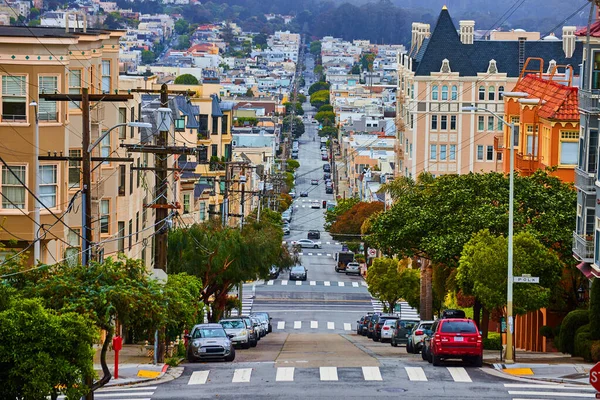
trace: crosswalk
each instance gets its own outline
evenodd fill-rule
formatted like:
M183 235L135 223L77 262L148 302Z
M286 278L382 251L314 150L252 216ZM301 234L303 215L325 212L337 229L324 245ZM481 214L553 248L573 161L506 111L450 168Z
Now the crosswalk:
M327 241L325 242L321 242L321 244L332 245L341 245L341 243L337 242ZM286 240L282 241L282 244L290 244L293 242L289 241L284 241Z
M307 327L311 330L319 330L320 327L321 330L336 331L352 332L354 324L347 322L337 324L332 321L326 321L325 323L321 323L316 320L305 321L299 320L294 321L274 321L274 331L282 331L287 329L300 330Z
M298 382L302 384L319 381L324 382L354 382L358 379L365 381L387 381L391 382L406 381L414 382L445 381L468 384L473 382L467 370L462 367L437 368L429 371L432 375L428 377L426 371L421 367L384 367L370 366L341 368L330 366L323 366L312 368L280 367L270 368L243 368L194 371L188 378L188 385L216 385L228 383L251 383L253 378L258 382L270 381L281 382Z
M594 388L590 386L579 386L559 384L533 383L508 383L503 385L507 390L509 395L512 396L512 400L536 400L550 398L554 399L569 398L596 398Z
M254 300L254 296L253 292L247 293L244 292L242 296L242 315L249 315L251 312ZM238 315L238 311L239 310L235 309L231 311L231 316L236 316Z
M94 398L106 400L121 400L125 399L132 400L151 400L151 398L158 386L147 386L145 387L110 387L102 388L94 392ZM58 400L65 400L67 396L58 396Z
M288 286L292 285L301 286L305 285L308 286L316 286L339 287L350 287L352 288L367 287L366 281L352 281L354 282L346 281L290 281L286 279L277 279L275 280L269 280L263 283L259 282L256 283L257 286L261 285L274 286Z
M402 319L419 320L419 313L416 309L412 307L405 301L399 302L400 307L400 311L395 313L400 315ZM384 306L382 302L377 299L373 298L371 300L374 312L384 312Z

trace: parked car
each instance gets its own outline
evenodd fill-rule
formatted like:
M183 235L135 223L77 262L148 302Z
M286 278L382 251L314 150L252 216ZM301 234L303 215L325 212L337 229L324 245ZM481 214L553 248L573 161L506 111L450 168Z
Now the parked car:
M290 208L282 213L282 219L283 221L288 223L291 222L292 218L292 213Z
M307 236L308 239L320 239L320 232L317 230L309 230Z
M325 172L323 176L323 179L326 181L330 179L331 179L331 173Z
M307 239L300 239L300 240L292 242L292 245L298 245L303 248L314 248L316 249L321 247L321 242Z
M314 209L320 209L321 207L321 205L319 201L318 200L311 202L311 208Z
M242 348L247 349L251 346L250 332L247 326L245 321L241 318L231 318L218 321L223 327L228 335L232 335L231 338L231 342L235 345L239 344Z
M398 320L392 319L385 319L382 326L380 333L380 339L381 343L391 342L394 334L394 329Z
M441 312L440 319L455 318L466 318L465 312L463 310L455 309L446 309Z
M250 321L257 342L263 337L267 334L264 332L264 328L261 322L257 317L249 316L241 316L245 319L247 319ZM253 347L257 346L251 344L252 348Z
M291 268L289 276L289 280L299 280L306 281L307 279L307 271L305 267L301 265L299 265Z
M357 320L357 331L356 329L357 335L362 335L363 329L365 322L365 321L368 316L366 315L361 317L359 318L361 319Z
M413 329L409 335L406 350L407 348L407 352L411 352L414 354L418 354L422 349L425 336L429 334L434 321L420 321Z
M318 179L311 179L311 185L318 185Z
M383 313L379 312L375 312L368 321L367 332L366 334L367 338L373 338L373 336L375 325L379 319L380 315Z
M396 347L401 344L408 344L408 339L413 329L420 322L417 320L410 320L398 319L394 324L392 337L390 342L392 346Z
M345 273L346 275L353 274L360 275L361 273L360 268L360 264L356 262L351 262L347 264L346 263Z
M331 166L328 164L323 164L323 171L325 172L329 172L330 174L331 170Z
M308 197L308 190L303 190L302 192L301 190L300 197Z
M250 347L256 347L257 344L260 339L260 329L256 329L255 325L250 316L239 316L241 317L238 317L243 319L249 332L250 339L249 344L250 342Z
M289 225L285 225L282 227L283 233L283 235L289 235L291 233Z
M295 190L292 189L289 193L289 194L291 198L295 198L296 197L296 193Z
M322 157L322 161L328 161L328 155L326 154L322 154L321 157Z
M266 329L266 333L268 333L272 332L271 318L267 312L254 312L256 313L251 313L251 316L255 316L259 318L263 324L263 325Z
M481 367L483 360L483 347L482 338L479 332L475 321L464 318L451 318L447 319L438 319L432 326L432 334L430 338L428 353L429 358L428 361L432 362L434 366L440 366L442 360L453 359L461 359L464 361L471 361L476 367Z
M373 341L379 341L381 338L381 334L385 321L390 319L394 320L398 320L400 317L397 315L387 314L383 314L385 315L380 315L378 319L374 325L372 336Z
M192 329L191 334L186 336L188 339L187 356L188 362L195 362L200 360L221 359L231 362L235 360L235 349L228 335L221 324L213 323L195 325Z

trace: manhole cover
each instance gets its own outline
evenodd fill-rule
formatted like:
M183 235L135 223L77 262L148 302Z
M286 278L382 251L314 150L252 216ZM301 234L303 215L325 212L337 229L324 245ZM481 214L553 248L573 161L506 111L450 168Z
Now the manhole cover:
M401 388L393 388L387 387L385 388L379 389L376 391L381 392L400 393L406 392L408 390Z

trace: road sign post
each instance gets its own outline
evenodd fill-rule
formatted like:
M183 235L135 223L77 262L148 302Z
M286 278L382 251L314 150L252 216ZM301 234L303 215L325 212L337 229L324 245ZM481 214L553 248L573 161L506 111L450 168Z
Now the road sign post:
M516 276L513 278L513 282L516 283L533 283L538 284L539 282L539 277L532 277L529 275L523 275L521 276Z
M591 368L590 373L589 381L592 386L596 389L596 391L600 392L600 362L595 365L595 366ZM600 393L596 393L596 398L599 398Z

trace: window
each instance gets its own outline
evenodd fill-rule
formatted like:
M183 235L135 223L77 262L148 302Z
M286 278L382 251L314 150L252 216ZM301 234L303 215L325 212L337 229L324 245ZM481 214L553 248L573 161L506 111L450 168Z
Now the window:
M133 194L134 184L134 176L135 172L133 168L130 168L134 165L132 164L130 164L129 177L129 185L130 191L129 189L130 195Z
M57 191L58 187L57 180L57 165L43 165L39 167L39 197L43 206L47 208L55 208L57 205Z
M140 187L141 177L141 171L138 169L136 172L137 180L137 182L136 185L138 189ZM137 161L137 167L140 168L141 166L140 158L138 156Z
M228 118L225 114L221 119L221 131L223 135L227 134L228 130Z
M109 60L102 60L101 67L101 80L102 78L101 85L101 91L104 93L110 93L111 89L111 61Z
M488 100L493 101L495 100L495 87L493 86L489 86L488 89Z
M494 151L494 150L493 146L487 146L486 156L486 160L489 161L493 161Z
M183 213L186 214L190 212L190 194L188 193L184 193L183 196Z
M436 160L437 158L437 146L435 145L430 145L430 159L432 160Z
M441 117L440 126L443 131L447 130L447 115L442 115Z
M573 165L577 164L577 154L578 148L579 132L575 131L561 131L560 154L560 165Z
M432 115L431 118L431 130L437 130L438 128L438 119L437 115Z
M497 121L497 131L502 131L504 126L504 125L501 119L498 118Z
M6 166L2 166L2 208L7 209L24 209L25 207L26 191L19 181L26 183L26 166L10 166L8 169Z
M457 100L458 98L457 86L455 85L453 85L451 89L451 100Z
M435 84L432 88L431 97L432 95L432 100L438 100L438 86L436 85Z
M80 240L79 242L80 234L80 229L76 228L70 228L67 233L66 241L68 246L65 250L65 259L68 265L72 266L76 265L79 261L79 254Z
M485 88L484 86L480 86L479 89L479 95L478 97L480 101L484 101L485 99Z
M204 221L206 217L206 205L203 201L201 204L200 202L200 221Z
M39 98L38 109L38 117L40 121L58 121L57 105L59 103L55 101L47 101ZM39 94L55 94L58 90L58 76L39 76L38 81L38 88Z
M103 199L100 204L100 234L110 234L110 201Z
M211 134L216 135L218 134L219 118L220 117L214 117L213 115L212 120Z
M118 195L120 196L124 196L125 194L126 189L125 185L126 185L125 181L126 177L126 167L124 164L120 165L119 164L119 169L118 190Z
M482 145L478 145L477 148L477 160L479 161L483 161L484 157L484 146Z
M26 76L11 76L2 76L2 122L19 122L26 121L26 98L27 90Z
M82 69L71 69L69 76L69 94L81 94L82 80ZM74 109L79 108L80 102L75 101L71 101L69 104L69 108Z
M131 219L130 218L128 225L128 233L129 231L128 238L128 250L131 250L133 241L133 223Z
M440 145L440 160L446 160L447 154L447 145Z
M488 125L487 130L489 131L493 131L495 130L495 126L494 119L495 117L492 116L488 116Z
M593 53L593 60L594 60L593 64L592 81L592 89L600 89L600 52L597 51Z
M497 161L502 161L502 152L497 152L496 157Z
M175 130L179 132L181 132L185 131L185 118L177 118L179 119L175 119Z
M450 130L452 130L453 131L457 129L457 117L456 115L452 115L451 117L450 115Z
M135 121L135 107L131 107L130 112L130 119L132 122ZM135 136L135 127L131 126L130 129L130 138L132 138L132 140ZM141 103L137 105L141 107ZM138 115L139 117L139 115L141 112L139 112ZM141 111L141 109L139 110Z
M214 144L212 144L211 147L211 157L217 157L218 155L218 145Z
M484 129L484 116L478 116L478 131L483 131Z
M498 99L501 100L503 99L504 86L499 86L498 89Z
M139 212L140 211L136 212L136 221L135 225L136 231L136 242L139 242Z
M443 87L442 85L441 98L442 100L447 101L448 99L448 86L444 85Z
M539 138L532 135L527 135L527 143L526 154L529 155L537 155L538 146L539 142ZM535 142L535 147L534 144L534 140Z
M68 179L69 189L75 188L79 188L81 184L81 161L75 160L68 160ZM81 157L82 153L82 150L76 149L69 149L69 157L72 158Z
M451 144L449 147L449 160L455 160L456 158L456 145Z
M119 111L118 122L119 124L123 124L127 122L127 108L121 107L117 110ZM118 132L118 138L122 140L126 139L126 126L120 126Z
M110 138L111 134L110 133L104 137L101 141L100 146L100 153L101 157L106 158L110 156L111 152L111 143ZM103 161L103 164L109 164L109 162L107 161Z
M511 117L511 123L515 125L515 129L513 133L513 142L514 146L519 146L520 124L520 121L518 116L516 116Z
M123 253L125 249L125 222L123 221L118 221L118 234L117 232L118 240L118 252Z

